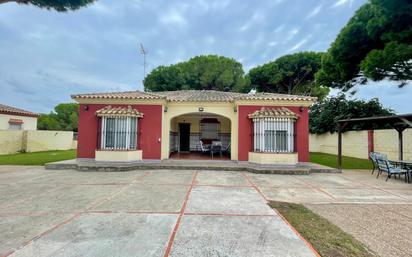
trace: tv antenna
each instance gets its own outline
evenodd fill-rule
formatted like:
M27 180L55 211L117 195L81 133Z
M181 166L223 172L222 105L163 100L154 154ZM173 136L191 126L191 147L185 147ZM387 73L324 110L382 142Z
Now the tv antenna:
M146 73L146 67L147 65L146 60L146 56L148 52L147 49L146 50L141 42L140 44L140 54L143 55L143 80L144 80Z

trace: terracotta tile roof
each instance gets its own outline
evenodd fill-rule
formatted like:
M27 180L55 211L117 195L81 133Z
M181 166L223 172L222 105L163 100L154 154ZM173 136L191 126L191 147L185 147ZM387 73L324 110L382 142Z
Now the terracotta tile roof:
M137 109L133 109L130 105L126 107L112 107L110 105L96 111L96 116L101 117L106 116L117 116L136 117L143 117L143 114L138 111Z
M236 100L287 100L310 101L314 101L317 99L313 97L304 96L268 93L264 93L248 94L232 92L227 92L211 90L180 90L178 91L148 92L132 91L124 92L102 93L82 94L72 95L72 99L166 99L167 101L178 102L232 102Z
M248 115L249 118L272 118L270 117L287 118L292 118L297 119L298 117L298 115L290 110L284 107L278 108L268 108L262 107L261 109L256 111L251 114Z
M137 91L125 91L124 92L120 92L98 93L78 94L70 96L74 99L158 99L165 98L158 95L152 93Z
M288 100L307 101L316 101L317 97L304 96L287 94L283 94L271 93L261 92L263 93L247 94L243 94L239 97L237 97L237 100Z
M161 96L165 96L168 101L175 101L196 102L231 102L237 97L242 95L242 93L228 92L219 91L211 90L181 90L177 91L173 91L153 92L153 93Z
M39 114L28 111L21 109L5 105L1 104L0 105L0 113L12 115L36 117L40 116L39 115Z

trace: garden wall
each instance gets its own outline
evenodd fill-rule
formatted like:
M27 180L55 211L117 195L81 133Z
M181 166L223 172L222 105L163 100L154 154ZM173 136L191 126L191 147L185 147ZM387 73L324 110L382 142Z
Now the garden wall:
M0 154L8 154L20 152L34 152L54 150L65 150L74 149L77 145L73 139L73 132L69 131L44 131L38 130L26 131L20 131L0 130Z
M398 160L398 135L397 131L390 129L385 130L375 130L368 141L368 131L353 131L342 133L342 141L343 145L342 150L342 154L345 156L367 159L368 157L368 149L378 152L384 153L388 155L389 159ZM337 146L338 140L338 133L327 133L322 135L310 134L309 140L311 152L320 152L324 153L337 154L338 150ZM408 129L403 132L403 160L412 160L412 129Z

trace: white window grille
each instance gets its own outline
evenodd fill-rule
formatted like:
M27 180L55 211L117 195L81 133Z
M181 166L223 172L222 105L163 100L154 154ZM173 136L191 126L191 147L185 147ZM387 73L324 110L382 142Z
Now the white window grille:
M257 117L253 119L254 128L253 147L253 152L294 152L294 125L295 119L291 118L264 117L263 117Z
M138 121L137 117L128 117L120 116L118 117L101 117L101 134L100 141L101 149L106 150L133 150L137 149L137 143L138 135L137 137L138 129Z

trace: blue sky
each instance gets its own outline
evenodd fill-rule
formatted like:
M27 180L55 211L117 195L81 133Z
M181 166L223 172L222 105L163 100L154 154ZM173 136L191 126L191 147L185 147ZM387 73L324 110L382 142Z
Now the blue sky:
M49 112L58 103L71 101L70 94L79 93L142 89L143 69L142 58L138 50L138 44L143 43L148 50L148 70L160 65L166 65L188 59L193 56L204 54L217 54L234 58L242 63L246 71L255 66L265 63L285 54L301 51L326 51L340 30L354 13L367 0L261 0L257 1L233 0L194 0L188 1L154 0L149 1L137 0L99 0L92 5L75 12L59 13L29 6L10 3L0 5L0 103L16 106L38 112ZM377 84L359 87L356 97L366 99L378 97L384 105L392 108L400 113L408 112L408 101L412 94L411 85L400 89L387 81Z

